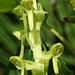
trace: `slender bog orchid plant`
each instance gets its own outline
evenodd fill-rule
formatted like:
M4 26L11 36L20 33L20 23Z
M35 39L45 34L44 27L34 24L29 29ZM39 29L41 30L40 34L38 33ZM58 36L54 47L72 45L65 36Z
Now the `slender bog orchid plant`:
M31 70L32 74L33 75L48 75L48 71L49 61L52 57L53 62L53 66L55 74L58 74L59 73L58 66L57 61L58 63L58 58L62 53L64 49L63 45L60 43L54 44L48 52L43 44L44 50L44 51L42 50L40 34L41 26L45 18L45 14L46 14L48 13L44 11L42 6L41 4L36 2L36 0L23 0L19 3L21 4L16 7L16 9L15 7L13 11L16 15L21 16L20 20L23 20L24 25L24 29L20 31L16 31L12 33L15 35L20 41L21 39L21 48L20 55L18 56L14 56L10 57L10 59L11 63L15 65L17 69L21 70L21 75L28 75L27 70ZM28 44L29 42L30 47L33 52L34 60L34 62L29 60L24 60L23 58L24 52L24 48L25 40L27 40Z

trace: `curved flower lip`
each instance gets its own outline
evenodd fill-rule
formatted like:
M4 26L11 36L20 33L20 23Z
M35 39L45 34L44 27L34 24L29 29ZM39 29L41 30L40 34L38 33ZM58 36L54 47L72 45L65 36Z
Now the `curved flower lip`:
M51 51L53 57L58 57L63 53L64 49L63 45L61 43L57 43L53 45L52 44Z

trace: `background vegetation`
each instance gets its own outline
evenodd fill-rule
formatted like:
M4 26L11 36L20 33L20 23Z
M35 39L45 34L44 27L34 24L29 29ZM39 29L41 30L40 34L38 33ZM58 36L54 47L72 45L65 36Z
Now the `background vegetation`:
M63 43L63 44L65 48L64 52L61 57L62 57L64 62L66 62L67 67L71 70L73 70L71 71L75 72L75 24L71 23L69 23L65 22L63 18L65 17L74 16L75 16L75 11L73 9L72 5L69 3L63 0L38 0L42 5L44 9L44 10L48 12L48 15L46 15L47 19L46 21L47 25L48 25L52 26L55 30L59 32L61 36L62 35L70 44L71 46L72 44L72 47L67 45L63 42L56 36L53 33L53 32L45 28L44 26L45 22L42 26L41 35L42 42L47 46L47 49L49 45L49 47L53 44L59 42ZM13 36L12 32L16 30L21 30L23 27L22 21L19 20L19 17L18 17L14 14L10 12L8 13L6 12L2 13L4 12L0 12L0 75L1 75L5 73L7 75L8 72L9 74L10 69L14 69L11 67L15 67L9 62L9 57L14 55L18 55L20 50L20 41L14 36ZM27 59L31 59L32 61L32 57L31 57L32 55L30 50L28 50L29 48L28 44L26 42L25 49L25 53L26 51L28 55L25 54L25 56ZM75 73L73 73L74 75ZM12 71L11 72L12 74Z

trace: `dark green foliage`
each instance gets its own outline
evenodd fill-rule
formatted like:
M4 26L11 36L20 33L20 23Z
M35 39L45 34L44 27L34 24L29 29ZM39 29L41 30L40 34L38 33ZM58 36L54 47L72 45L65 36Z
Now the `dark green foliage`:
M16 55L17 50L20 44L20 43L17 39L17 38L12 35L12 32L15 30L20 30L22 26L23 25L16 24L18 23L14 24L13 24L9 18L4 14L0 12L0 63L7 67L9 62L9 57L12 55Z
M19 4L21 0L0 0L0 11L4 12L3 11L5 12L12 11L14 7L15 7Z
M7 75L20 75L20 72L17 70L10 70L9 74Z
M72 0L66 0L64 1L70 2Z
M33 51L32 53L31 49L27 49L29 50L25 50L25 55L24 53L23 59L30 60L34 61L33 60Z
M73 7L73 10L75 10L75 0L65 0L71 3Z

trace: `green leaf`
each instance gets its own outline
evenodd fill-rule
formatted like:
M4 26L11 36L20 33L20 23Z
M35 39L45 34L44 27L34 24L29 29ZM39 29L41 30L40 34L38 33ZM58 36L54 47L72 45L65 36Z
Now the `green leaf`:
M72 0L64 0L70 2Z
M73 10L75 10L75 0L65 0L71 3L73 7Z
M66 2L63 0L58 0L57 3L56 7L58 14L58 15L60 18L60 19L67 16L70 16L73 10L72 9L72 5L70 3ZM66 9L67 9L67 10L66 11Z
M75 47L75 30L74 32L75 28L75 24L71 23L66 23L64 29L67 39L73 47L74 49Z
M21 0L0 0L0 11L4 12L2 11L6 12L9 11L12 11L14 7L15 7L19 4Z

